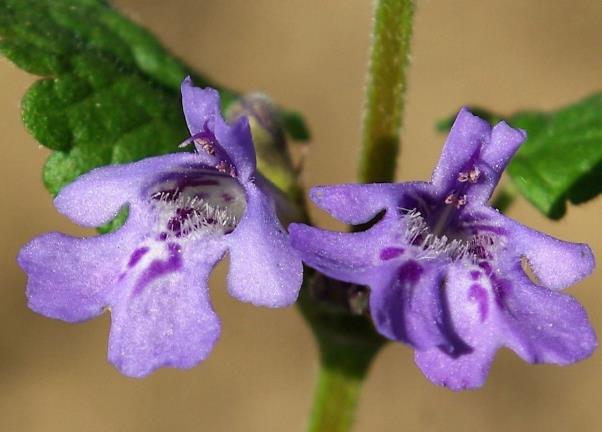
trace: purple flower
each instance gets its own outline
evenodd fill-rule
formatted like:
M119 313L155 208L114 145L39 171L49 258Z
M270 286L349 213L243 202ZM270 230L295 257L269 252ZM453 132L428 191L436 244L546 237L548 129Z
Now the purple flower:
M220 322L211 306L207 284L210 272L228 250L230 257L228 292L239 300L261 306L280 307L289 305L296 300L302 279L302 265L288 244L287 235L278 221L267 184L256 172L256 162L248 121L244 117L231 126L222 119L219 108L219 95L215 90L194 88L189 78L181 84L184 112L197 152L172 154L143 160L132 164L109 166L95 169L64 188L54 201L57 209L79 224L94 227L111 220L126 203L129 208L129 216L124 226L114 233L90 238L75 238L56 232L37 237L20 251L18 262L28 275L27 295L31 309L46 316L72 322L87 320L110 308L112 315L108 357L123 374L141 378L161 366L189 368L207 357L220 334Z
M503 122L494 127L463 109L457 117L431 181L393 184L344 185L313 188L312 198L319 206L347 224L366 223L384 211L383 217L367 231L354 233L331 232L296 224L289 227L292 243L307 264L333 278L370 286L370 311L377 330L386 337L415 347L417 364L431 381L455 390L478 387L483 384L497 349L505 345L530 363L567 364L589 357L597 345L596 336L581 305L573 297L557 292L589 275L594 267L594 258L588 245L564 242L523 226L489 207L487 203L506 165L525 138L524 131L513 129Z

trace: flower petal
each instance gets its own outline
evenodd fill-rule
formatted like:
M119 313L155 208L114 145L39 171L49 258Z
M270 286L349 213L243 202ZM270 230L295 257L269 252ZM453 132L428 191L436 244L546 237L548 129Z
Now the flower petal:
M514 129L504 122L500 122L494 126L491 132L491 139L482 146L477 164L480 171L479 179L476 183L470 187L468 194L470 204L485 204L489 199L493 193L505 168L522 143L526 140L526 135L525 131L518 129Z
M507 217L492 209L483 208L482 212L488 217L491 222L506 231L508 249L513 252L517 262L523 255L527 260L535 275L543 286L552 289L563 289L579 281L589 275L595 267L595 259L589 246L585 244L568 242L560 240L538 231L525 226Z
M383 264L379 258L379 252L388 250L390 236L381 235L383 221L368 231L354 233L336 232L323 230L302 224L293 224L289 225L290 240L292 247L298 251L304 262L328 276L338 280L361 284L366 284L372 280L372 273L376 267Z
M496 351L502 345L501 327L503 323L490 280L480 269L465 268L461 265L451 265L447 272L444 291L449 331L454 333L465 345L461 351L454 353L438 347L416 352L415 359L418 366L431 381L454 390L460 390L478 388L484 384Z
M273 204L268 199L253 183L246 184L247 200L247 210L234 232L225 237L230 249L230 267L228 275L228 291L234 297L244 302L248 302L259 306L280 307L292 304L297 298L302 281L302 263L289 245L286 233L278 221Z
M432 176L432 182L437 190L445 192L453 189L460 172L466 172L471 170L478 159L481 147L490 140L491 128L489 123L470 113L466 108L462 108L458 114L447 138L441 156Z
M597 346L597 338L584 310L577 300L571 296L533 285L519 267L513 271L512 288L505 297L504 306L507 311L505 315L511 333L507 336L506 345L513 350L526 361L533 363L549 363L561 365L569 364L589 357Z
M89 238L76 238L58 233L51 233L38 237L22 248L17 258L20 265L28 275L27 292L28 304L31 309L45 316L71 322L83 321L99 315L107 305L111 293L116 285L120 268L130 250L128 247L138 235L126 226L115 233Z
M150 158L130 164L114 165L97 168L82 176L63 188L55 199L54 204L58 210L80 225L95 227L107 222L116 216L124 204L140 199L140 193L150 183L157 180L163 174L196 166L202 165L204 161L202 155L187 153L178 153Z
M374 218L380 211L387 210L394 215L399 208L415 208L414 201L419 201L426 192L429 185L423 182L409 182L402 184L351 184L315 187L311 189L310 195L312 200L320 207L336 218L346 223L353 224L359 224L367 222Z
M167 257L163 260L153 257L143 271L123 284L122 289L112 300L112 322L109 343L109 359L123 374L134 377L143 377L160 367L191 368L207 357L219 336L220 330L219 319L211 307L208 288L208 277L215 264L223 256L225 248L222 242L203 241L202 246L196 242L183 245L165 244Z
M225 151L235 166L239 177L244 181L248 179L255 172L256 160L249 124L247 117L242 117L231 125L225 122L221 114L219 93L215 89L209 88L202 89L194 86L189 76L181 84L182 101L184 113L191 136L203 131L207 125L212 130L219 144Z
M409 260L399 266L385 270L381 269L376 277L377 281L370 283L370 309L372 318L379 333L388 338L406 343L418 349L426 349L435 346L446 346L450 343L442 330L444 323L444 319L440 293L440 285L442 281L442 276L438 266L431 263L419 263L413 260Z
M519 129L515 129L504 122L499 122L492 129L490 142L481 149L480 158L481 162L487 163L498 177L487 179L495 185L507 165L520 146L526 140L526 131Z
M191 136L203 131L208 121L212 121L217 117L221 116L220 107L220 96L217 90L208 87L204 88L194 87L191 77L186 77L181 85L182 103L185 117Z

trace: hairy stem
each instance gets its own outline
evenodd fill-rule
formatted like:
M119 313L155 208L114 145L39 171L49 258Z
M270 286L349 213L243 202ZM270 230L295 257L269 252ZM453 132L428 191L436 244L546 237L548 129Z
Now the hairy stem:
M330 346L322 346L320 369L314 397L314 403L310 419L309 432L346 432L351 430L363 380L372 359L378 350L376 346L371 349L358 350L350 347L328 345Z
M364 183L393 181L397 157L400 147L400 132L404 103L404 96L407 85L406 73L409 60L409 48L413 25L414 5L413 0L380 0L375 3L374 28L364 110L362 141L358 171L358 180Z
M369 318L363 314L358 315L351 306L349 294L353 291L354 286L330 279L318 273L309 274L298 303L304 316L310 324L317 339L320 355L320 366L309 425L308 432L347 432L351 429L362 383L371 361L386 341L375 330Z

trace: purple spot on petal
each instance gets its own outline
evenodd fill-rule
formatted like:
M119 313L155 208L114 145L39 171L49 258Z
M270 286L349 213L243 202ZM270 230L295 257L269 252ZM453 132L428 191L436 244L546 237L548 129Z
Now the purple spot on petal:
M412 285L418 282L422 274L423 270L421 266L415 261L408 261L398 268L398 281L402 284L408 283Z
M470 287L468 296L470 300L478 302L479 307L479 311L481 323L487 319L488 311L488 297L487 292L480 284L474 284Z
M404 253L404 249L403 248L395 247L388 247L380 251L380 259L384 261L390 260L399 256L403 254Z
M222 193L221 197L225 203L229 203L234 200L234 197L228 193L224 192L225 193Z
M470 272L470 275L473 280L478 280L481 274L481 272L474 270Z
M483 232L487 232L498 235L499 236L505 236L506 232L503 228L499 227L491 226L490 225L474 224L475 225L470 225L470 231L475 235L482 234Z
M173 232L176 237L180 237L188 233L182 233L182 230L184 223L195 215L195 210L191 208L178 208L175 212L175 216L169 219L167 223L167 229L172 232Z
M479 262L478 266L483 269L486 274L490 276L493 272L493 270L491 266L488 262L484 261L480 262Z
M509 280L503 279L497 279L492 281L493 283L493 287L495 295L496 303L500 308L505 308L505 299L511 292L512 287Z
M181 187L202 186L218 186L220 185L219 181L212 179L204 179L199 178L195 179L189 179L185 182L186 183L182 182Z
M130 268L134 267L140 260L149 250L149 248L147 247L143 247L135 250L130 257L130 259L127 265L129 269Z
M168 235L166 232L161 232L159 235L159 240L161 241L165 241L167 239Z
M182 267L182 262L179 245L174 243L169 243L167 246L169 255L167 260L153 260L142 274L135 285L132 295L136 295L142 292L146 286L154 280L162 276L176 271Z

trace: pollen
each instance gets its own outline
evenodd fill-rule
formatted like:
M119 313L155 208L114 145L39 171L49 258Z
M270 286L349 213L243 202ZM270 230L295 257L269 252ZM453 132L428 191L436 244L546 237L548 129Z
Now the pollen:
M481 174L481 173L480 169L476 166L468 172L460 172L457 177L457 181L461 183L467 183L465 182L474 183L472 184L477 183Z
M458 209L467 204L467 198L466 194L463 194L459 195L455 193L450 193L446 198L444 201L446 205L453 205Z

